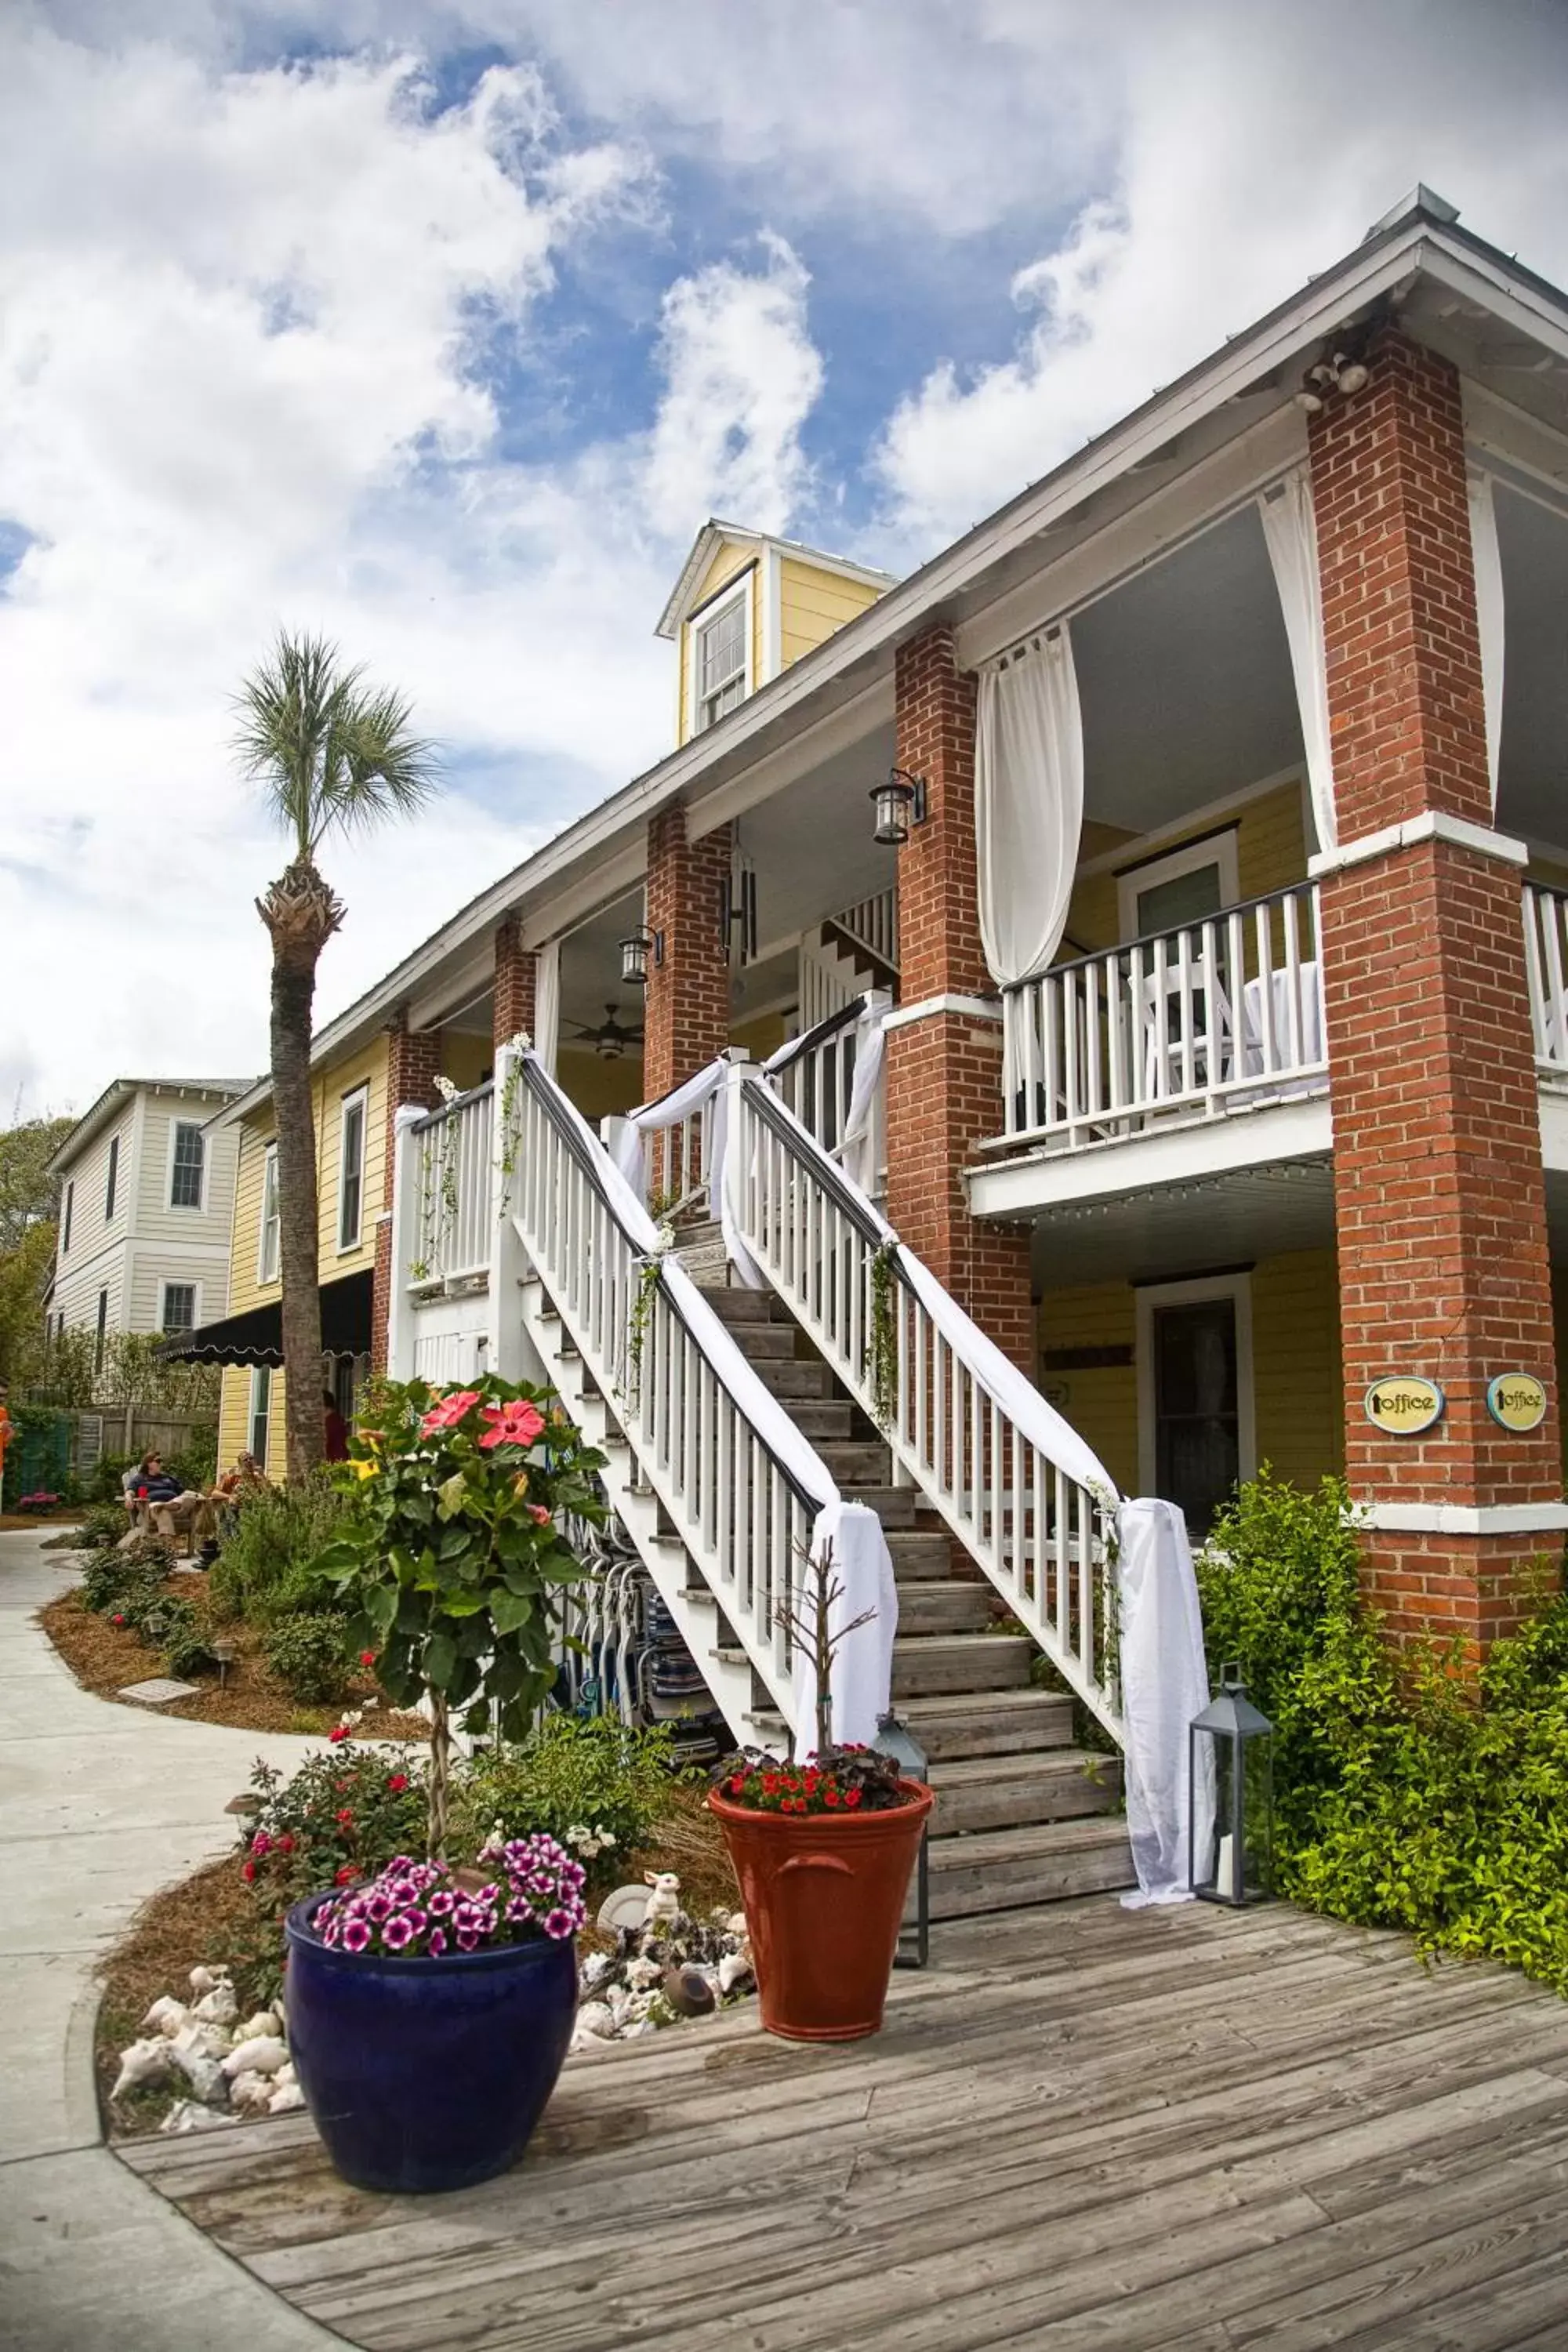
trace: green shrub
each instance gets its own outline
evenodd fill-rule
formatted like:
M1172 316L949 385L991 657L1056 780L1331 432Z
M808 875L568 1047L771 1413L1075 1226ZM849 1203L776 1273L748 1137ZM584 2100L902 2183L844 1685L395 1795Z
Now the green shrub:
M116 1502L99 1502L91 1505L86 1511L74 1538L75 1548L83 1550L112 1549L127 1532L129 1522L122 1504Z
M132 1614L153 1597L167 1580L168 1561L160 1546L155 1559L150 1558L140 1545L135 1549L101 1551L91 1557L79 1589L85 1607L97 1613L122 1613L130 1620Z
M181 1450L165 1459L165 1465L185 1491L204 1491L212 1485L216 1470L217 1432L216 1422L193 1429Z
M325 1469L283 1488L263 1487L243 1496L222 1535L218 1556L207 1576L215 1613L225 1619L243 1618L263 1626L319 1600L311 1568L319 1553L343 1533L353 1510L352 1502Z
M345 1616L331 1612L301 1612L278 1619L268 1637L264 1653L268 1669L294 1698L305 1704L334 1704L345 1694L352 1673Z
M163 1612L155 1644L162 1652L164 1669L173 1677L183 1678L214 1670L217 1663L213 1647L213 1631L205 1611L193 1602L176 1600L170 1602ZM143 1638L153 1639L143 1624Z
M1303 1496L1263 1470L1217 1521L1199 1570L1210 1670L1237 1658L1256 1700L1275 1723L1276 1867L1279 1892L1340 1918L1411 1931L1426 1948L1502 1959L1568 1994L1568 1602L1543 1565L1540 1612L1520 1634L1496 1644L1478 1678L1467 1675L1458 1650L1420 1643L1394 1653L1356 1592L1356 1538L1338 1481Z
M552 1713L526 1742L481 1751L473 1760L458 1790L461 1832L475 1850L499 1823L507 1837L540 1831L549 1832L576 1852L588 1869L590 1888L617 1882L625 1868L622 1858L647 1843L656 1822L668 1808L673 1774L669 1732L664 1725L637 1732L609 1717L584 1720ZM584 1831L600 1846L596 1853L572 1832Z
M121 1507L121 1532L124 1525L121 1480L124 1474L141 1456L125 1454L106 1454L100 1456L88 1483L87 1498L91 1504L115 1504Z

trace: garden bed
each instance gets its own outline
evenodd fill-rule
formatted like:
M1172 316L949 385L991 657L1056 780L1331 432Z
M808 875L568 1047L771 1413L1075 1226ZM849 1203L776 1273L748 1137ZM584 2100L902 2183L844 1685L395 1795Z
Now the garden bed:
M388 1708L371 1676L357 1675L346 1698L333 1706L303 1704L285 1691L268 1672L261 1654L265 1635L242 1621L224 1630L234 1641L236 1654L222 1682L214 1671L181 1676L196 1684L195 1696L159 1706L158 1714L258 1731L325 1736L348 1709L367 1709L358 1728L361 1738L427 1741L430 1727L422 1715ZM74 1591L46 1605L37 1621L80 1685L97 1696L116 1700L124 1687L163 1673L162 1660L131 1626L116 1626L110 1616L90 1612ZM187 1601L201 1589L201 1577L175 1570L162 1589L173 1599Z

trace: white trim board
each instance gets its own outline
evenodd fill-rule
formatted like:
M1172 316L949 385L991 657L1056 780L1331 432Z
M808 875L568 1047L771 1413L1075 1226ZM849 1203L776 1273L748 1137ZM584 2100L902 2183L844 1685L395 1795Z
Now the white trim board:
M1430 1503L1374 1503L1353 1501L1352 1508L1357 1525L1381 1531L1481 1536L1554 1532L1568 1529L1568 1501L1477 1507Z

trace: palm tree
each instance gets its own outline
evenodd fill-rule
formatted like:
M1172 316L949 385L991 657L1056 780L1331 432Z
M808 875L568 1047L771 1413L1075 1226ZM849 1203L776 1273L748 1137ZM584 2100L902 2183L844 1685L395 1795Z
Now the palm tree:
M321 1460L324 1445L315 1139L310 1066L316 968L325 943L342 922L345 908L316 866L316 852L330 833L363 833L392 817L415 814L437 786L439 767L434 747L410 730L410 705L398 694L365 685L362 669L342 666L336 646L321 638L279 634L275 649L239 690L236 751L244 772L259 785L268 811L290 839L294 854L283 873L255 903L271 938L270 1063L275 1114L288 1475L300 1477Z

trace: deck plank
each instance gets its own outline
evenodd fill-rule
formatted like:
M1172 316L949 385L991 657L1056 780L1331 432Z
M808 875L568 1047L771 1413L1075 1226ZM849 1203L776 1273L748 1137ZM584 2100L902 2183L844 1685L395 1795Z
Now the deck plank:
M505 2179L449 2198L371 2198L336 2181L306 2117L125 2147L125 2161L259 2278L365 2352L947 2352L1015 2344L1051 2352L1314 2352L1318 2346L1501 2347L1568 2336L1568 2003L1494 1969L1421 1962L1406 1942L1278 1908L1237 1915L1200 1906L1132 1915L1096 1898L939 1927L932 1970L895 1978L885 2033L872 2042L819 2049L769 2041L749 2011L572 2063L526 2163Z

